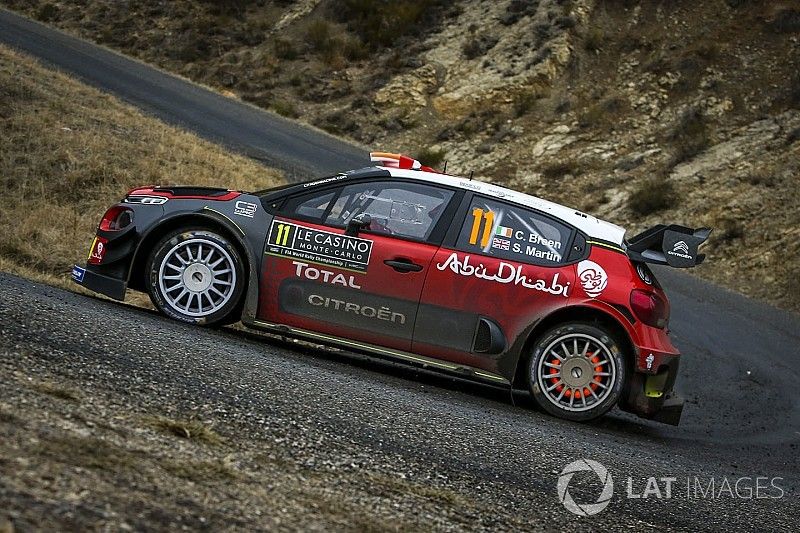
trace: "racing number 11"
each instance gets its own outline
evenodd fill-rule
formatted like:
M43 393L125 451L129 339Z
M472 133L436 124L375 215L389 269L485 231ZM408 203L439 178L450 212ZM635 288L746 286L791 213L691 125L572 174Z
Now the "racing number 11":
M469 241L470 244L474 245L478 243L478 237L480 230L481 224L485 219L485 223L481 239L481 247L484 248L488 245L493 225L494 213L490 210L485 211L479 208L473 209L473 223Z
M277 224L277 235L275 244L279 246L286 246L287 244L291 228L291 226L286 224Z

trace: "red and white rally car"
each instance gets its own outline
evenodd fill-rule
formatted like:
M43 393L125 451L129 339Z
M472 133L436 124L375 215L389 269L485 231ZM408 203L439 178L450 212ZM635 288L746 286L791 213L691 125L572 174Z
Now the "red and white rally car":
M646 262L688 268L703 261L698 249L711 230L659 225L626 241L624 229L573 209L494 185L439 173L399 154L373 153L374 166L314 181L253 193L194 187L146 187L133 190L119 203L111 207L101 221L85 267L76 266L72 277L85 287L121 300L127 287L148 292L157 308L171 318L206 326L241 321L248 326L424 366L495 385L528 389L541 408L564 419L589 420L604 414L615 405L642 416L677 425L683 404L673 391L680 355L668 338L669 303Z

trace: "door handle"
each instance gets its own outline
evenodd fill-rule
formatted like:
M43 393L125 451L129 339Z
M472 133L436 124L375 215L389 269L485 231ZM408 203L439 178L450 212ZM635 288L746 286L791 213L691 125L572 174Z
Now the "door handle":
M399 259L395 259L385 260L384 263L399 272L418 272L422 270L423 266L415 263L407 259Z

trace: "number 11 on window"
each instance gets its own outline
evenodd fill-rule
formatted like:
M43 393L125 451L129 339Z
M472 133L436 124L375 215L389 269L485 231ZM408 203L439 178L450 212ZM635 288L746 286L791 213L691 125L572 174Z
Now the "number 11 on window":
M480 245L483 249L488 245L493 225L494 217L494 213L490 210L485 211L479 208L473 209L473 222L470 236L469 243L473 245L477 244L482 222L485 223L484 224Z

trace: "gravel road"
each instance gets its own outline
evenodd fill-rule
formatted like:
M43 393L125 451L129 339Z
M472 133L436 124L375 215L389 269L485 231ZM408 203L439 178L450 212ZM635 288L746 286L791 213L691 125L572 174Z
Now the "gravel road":
M797 426L761 428L747 419L759 395L749 393L734 407L713 398L720 388L682 378L683 385L697 387L685 427L673 428L640 422L619 412L591 425L562 422L511 400L502 392L401 368L349 354L308 348L235 330L204 330L176 323L145 310L40 285L0 273L0 366L3 376L24 376L69 382L74 390L91 391L128 410L209 421L233 445L228 454L259 446L279 454L291 468L322 470L331 501L347 502L368 512L378 527L457 529L528 528L533 529L649 527L694 531L726 528L792 530L800 517L798 495ZM615 480L615 493L607 509L592 517L578 518L560 505L555 484L564 465L582 457L602 462ZM363 524L335 519L310 506L309 500L293 498L293 486L277 485L273 494L287 499L282 508L290 525L358 527ZM113 515L94 520L157 526L145 515L127 516L110 495L127 489L126 478L110 471L104 480L113 490L85 494L95 507L113 509ZM740 478L779 478L765 495L782 498L746 499L719 490L726 478L731 485ZM48 501L64 497L56 493L43 494L0 481L0 500L17 510L17 522L27 515L19 500ZM672 498L627 498L626 493L641 495L650 477L674 477ZM577 501L598 497L598 481L586 476L573 480L569 490ZM393 491L377 496L369 491L376 476L414 485L415 491ZM161 496L153 505L192 510L204 506L187 495ZM214 510L235 508L239 489L231 486L229 498L207 504L208 524L214 525ZM273 526L288 523L244 513L235 527ZM716 498L693 491L695 475L705 486L714 478ZM3 378L2 398L14 397L15 385ZM4 477L13 478L11 457L0 462ZM764 390L760 372L746 388ZM759 405L763 410L773 398L767 393ZM196 526L188 517L174 524ZM21 405L4 405L7 411L13 414ZM75 502L60 501L62 512ZM743 417L730 412L735 408L746 411ZM786 366L786 379L797 377ZM704 379L720 380L714 373Z

